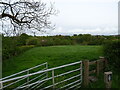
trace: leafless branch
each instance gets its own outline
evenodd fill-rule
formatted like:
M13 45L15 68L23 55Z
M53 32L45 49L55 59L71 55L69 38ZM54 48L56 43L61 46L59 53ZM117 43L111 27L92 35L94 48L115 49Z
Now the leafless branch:
M22 30L21 29L25 30L23 29L30 30L36 30L41 31L46 28L52 29L53 27L50 21L50 16L53 15L57 14L57 10L55 10L53 4L50 4L49 8L47 5L47 4L40 1L38 2L34 2L36 1L29 2L26 0L21 0L19 1L11 3L9 2L0 1L0 19L3 20L10 20L10 24L14 27L10 29L14 31L14 33L17 33Z

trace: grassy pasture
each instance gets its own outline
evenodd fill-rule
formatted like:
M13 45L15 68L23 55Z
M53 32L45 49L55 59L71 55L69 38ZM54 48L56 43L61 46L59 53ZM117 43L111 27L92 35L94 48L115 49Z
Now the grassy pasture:
M20 71L34 66L40 64L45 63L43 62L48 62L49 68L58 66L74 62L87 59L92 60L98 59L99 56L102 56L102 47L100 46L81 46L78 45L74 46L58 46L42 47L36 47L29 50L18 56L12 58L3 62L3 77Z
M66 64L78 61L87 59L90 60L95 60L99 58L99 56L103 56L102 47L103 46L83 46L78 45L74 46L57 46L41 47L36 47L29 50L25 52L18 56L17 56L5 61L3 61L3 77L10 75L14 73L16 73L22 70L24 70L37 65L46 62L48 62L49 68L50 68ZM98 81L94 83L90 83L89 88L104 88L105 86L103 79L103 73L101 73ZM117 72L114 72L113 75L113 79L112 88L119 88L119 78ZM72 70L72 68L68 68L67 70ZM57 78L61 80L63 79L61 78ZM64 71L64 69L60 70L63 71ZM66 78L64 77L63 77L64 79ZM60 72L59 70L58 73Z

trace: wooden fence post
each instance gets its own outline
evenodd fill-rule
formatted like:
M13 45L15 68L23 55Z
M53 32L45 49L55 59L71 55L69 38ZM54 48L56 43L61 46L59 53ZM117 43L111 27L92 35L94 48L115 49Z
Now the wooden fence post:
M86 60L82 63L84 63L84 85L85 87L88 86L89 82L89 60Z
M100 66L99 67L100 62L99 64L100 60L97 60L96 65L97 63L96 73L97 71L97 76L99 76Z
M107 59L104 58L104 72L107 67L108 63Z
M104 72L106 68L108 63L106 59L104 58L106 57L100 57L102 56L98 57L103 61L104 65L103 68L104 66Z
M99 72L103 72L105 65L104 61L104 57L101 57L100 55L99 59L100 63L99 61Z
M104 72L104 81L106 85L106 88L111 88L112 82L112 72Z

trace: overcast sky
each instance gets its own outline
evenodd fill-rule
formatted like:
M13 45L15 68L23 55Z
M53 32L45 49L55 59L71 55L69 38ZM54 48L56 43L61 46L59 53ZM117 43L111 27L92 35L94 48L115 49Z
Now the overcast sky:
M84 34L101 35L111 35L118 34L118 2L119 0L44 0L49 3L51 1L51 2L55 2L55 8L59 10L60 11L57 16L52 17L51 22L52 20L53 24L56 24L56 29L50 32L49 35L63 34L64 35L80 34ZM45 33L44 35L46 35Z
M118 1L120 0L41 0L47 3L53 2L56 4L54 5L57 10L59 10L59 12L57 16L52 16L51 19L52 23L56 25L56 26L55 30L49 31L48 34L37 34L40 35L61 35L59 34L65 35L82 34L102 35L114 35L118 34ZM36 0L38 1L40 0Z

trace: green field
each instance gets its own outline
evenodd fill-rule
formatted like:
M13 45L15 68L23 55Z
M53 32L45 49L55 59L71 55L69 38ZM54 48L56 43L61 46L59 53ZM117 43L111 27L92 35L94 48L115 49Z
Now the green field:
M78 61L87 59L90 60L94 60L99 58L99 56L102 56L102 47L100 46L82 46L76 45L78 46L57 46L41 47L36 47L32 49L27 51L22 54L11 59L7 60L3 62L3 77L20 71L34 66L45 62L48 62L49 68L54 67L61 65L63 65L69 63Z
M50 68L66 64L82 60L96 60L100 57L98 56L103 56L102 47L103 46L83 46L77 45L75 46L57 46L41 47L36 47L29 50L25 52L18 56L17 56L5 61L3 61L3 77L10 75L14 73L16 73L22 70L24 70L31 67L36 66L36 65L41 64L45 62L48 62L49 68ZM101 73L98 81L94 83L90 83L89 88L104 88L105 86L103 78L104 79L103 73ZM119 77L117 73L115 73L117 72L113 73L113 79L112 88L119 88ZM72 69L70 68L69 68L70 70Z

